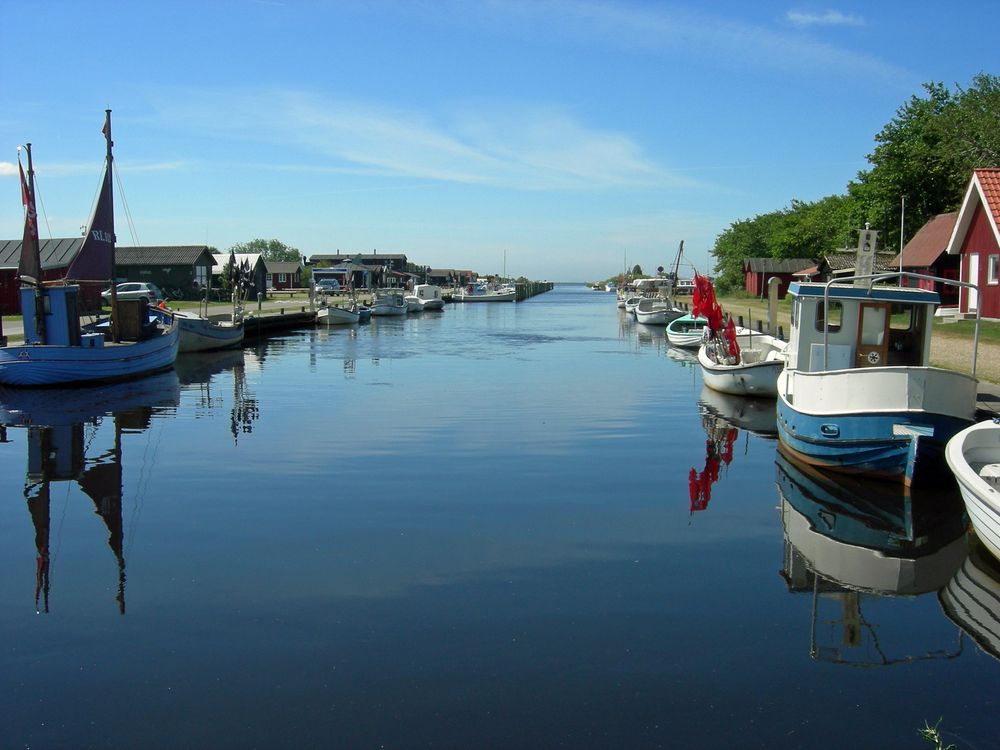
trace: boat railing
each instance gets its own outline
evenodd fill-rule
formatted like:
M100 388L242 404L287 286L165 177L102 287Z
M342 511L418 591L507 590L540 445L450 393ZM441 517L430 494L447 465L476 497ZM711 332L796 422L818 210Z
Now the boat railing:
M842 277L832 279L824 283L824 311L829 311L829 295L830 287L834 285L843 285L848 282L863 281L868 281L868 293L871 294L872 289L877 283L895 279L913 279L941 283L946 285L975 290L978 296L979 287L975 284L954 279L902 271ZM976 375L978 345L981 317L980 306L977 305L974 331L971 375L974 379ZM823 369L827 370L828 362L829 342L828 342L830 319L829 314L824 314Z

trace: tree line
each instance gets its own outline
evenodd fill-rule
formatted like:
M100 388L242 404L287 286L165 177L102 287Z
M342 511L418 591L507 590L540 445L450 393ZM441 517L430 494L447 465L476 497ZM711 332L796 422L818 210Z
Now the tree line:
M956 84L954 91L939 83L924 83L922 95L915 95L898 108L893 119L875 136L876 147L866 158L870 166L849 183L844 194L829 196L814 202L792 200L788 207L752 218L737 220L717 237L712 253L715 259L716 286L722 290L739 288L743 281L743 260L753 257L790 258L813 258L840 247L854 247L858 229L868 223L880 232L881 245L892 249L900 246L900 228L905 197L904 239L908 239L935 215L959 208L973 169L1000 165L1000 77L980 72L967 89Z

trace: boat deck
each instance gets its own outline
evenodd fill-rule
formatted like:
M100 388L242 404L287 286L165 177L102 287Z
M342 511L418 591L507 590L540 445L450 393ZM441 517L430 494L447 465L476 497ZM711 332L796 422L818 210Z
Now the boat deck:
M981 420L1000 416L1000 385L981 381L977 385L977 396L976 400L977 414L977 418Z

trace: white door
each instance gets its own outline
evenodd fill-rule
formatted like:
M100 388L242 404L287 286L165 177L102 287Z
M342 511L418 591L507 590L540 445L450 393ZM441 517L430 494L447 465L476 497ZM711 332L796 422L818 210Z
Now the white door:
M979 254L969 254L968 276L967 281L978 286L979 282ZM978 289L968 289L968 308L967 312L975 312L978 308Z

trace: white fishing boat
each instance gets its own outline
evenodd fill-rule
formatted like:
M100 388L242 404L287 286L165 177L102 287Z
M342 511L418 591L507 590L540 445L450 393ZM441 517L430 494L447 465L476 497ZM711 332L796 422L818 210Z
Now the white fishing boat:
M777 394L776 379L783 366L787 344L776 337L736 326L731 317L726 317L717 301L712 283L707 277L695 274L692 313L704 315L708 321L707 335L698 350L698 360L702 371L704 384L710 388L727 394L774 398ZM776 310L777 285L772 285L773 305ZM772 317L768 330L774 330Z
M395 316L406 315L408 311L408 307L402 291L393 289L379 289L375 291L371 307L371 315L376 316Z
M178 323L180 330L179 353L198 352L239 347L243 341L244 331L242 320L216 320L188 311L172 311L171 313Z
M340 307L327 305L317 310L316 315L317 322L328 326L333 325L348 325L358 323L360 319L360 314L358 310L353 307Z
M698 360L702 370L704 384L710 388L728 394L775 398L777 394L777 378L784 366L787 343L769 335L747 331L734 336L737 345L736 354L732 353L726 343L714 339L701 345L698 351Z
M413 294L406 297L407 302L410 307L410 311L438 311L443 310L445 305L440 286L429 284L419 284L414 286Z
M976 534L993 556L1000 560L1000 423L996 420L988 420L968 427L951 438L946 447L946 460L958 483L968 515Z
M116 286L113 282L115 246L111 126L111 112L107 109L104 130L106 141L106 159L102 186L78 253L70 263L62 282L43 282L35 210L33 166L28 145L28 177L21 171L23 200L26 210L25 227L18 270L24 339L22 344L0 347L0 384L16 386L42 386L75 385L131 379L172 367L178 353L179 327L176 320L165 326L149 319L147 302L143 300L117 301ZM112 318L105 333L93 328L82 330L79 317L80 285L71 282L111 283Z
M975 343L972 348L971 375L929 365L933 315L940 296L917 284L950 284L975 288L973 284L909 273L873 274L863 272L840 283L792 283L788 291L792 298L791 332L785 367L777 378L779 435L783 444L801 461L830 468L900 478L909 485L919 464L939 462L949 439L974 421L976 409ZM862 231L857 269L871 269L874 255L874 231ZM974 342L978 342L979 319L977 313ZM905 278L912 286L895 285Z
M494 289L488 284L480 282L459 288L453 295L453 301L458 302L512 302L516 300L516 290L510 286Z
M231 251L226 273L230 284L233 309L229 317L210 317L208 300L211 295L207 294L198 312L174 310L162 302L151 311L151 316L156 316L163 324L169 324L173 318L177 322L180 330L179 353L189 353L228 349L238 347L244 339L243 308L246 298L253 285L252 272L248 261L239 264Z
M708 327L708 320L702 316L695 316L689 313L674 319L667 324L666 331L669 343L675 347L695 349L701 346Z
M640 295L633 293L625 299L623 307L627 315L635 316L635 310L642 298Z
M637 322L647 325L665 325L672 320L685 315L683 311L674 307L669 300L661 297L643 297L635 306L634 314Z

